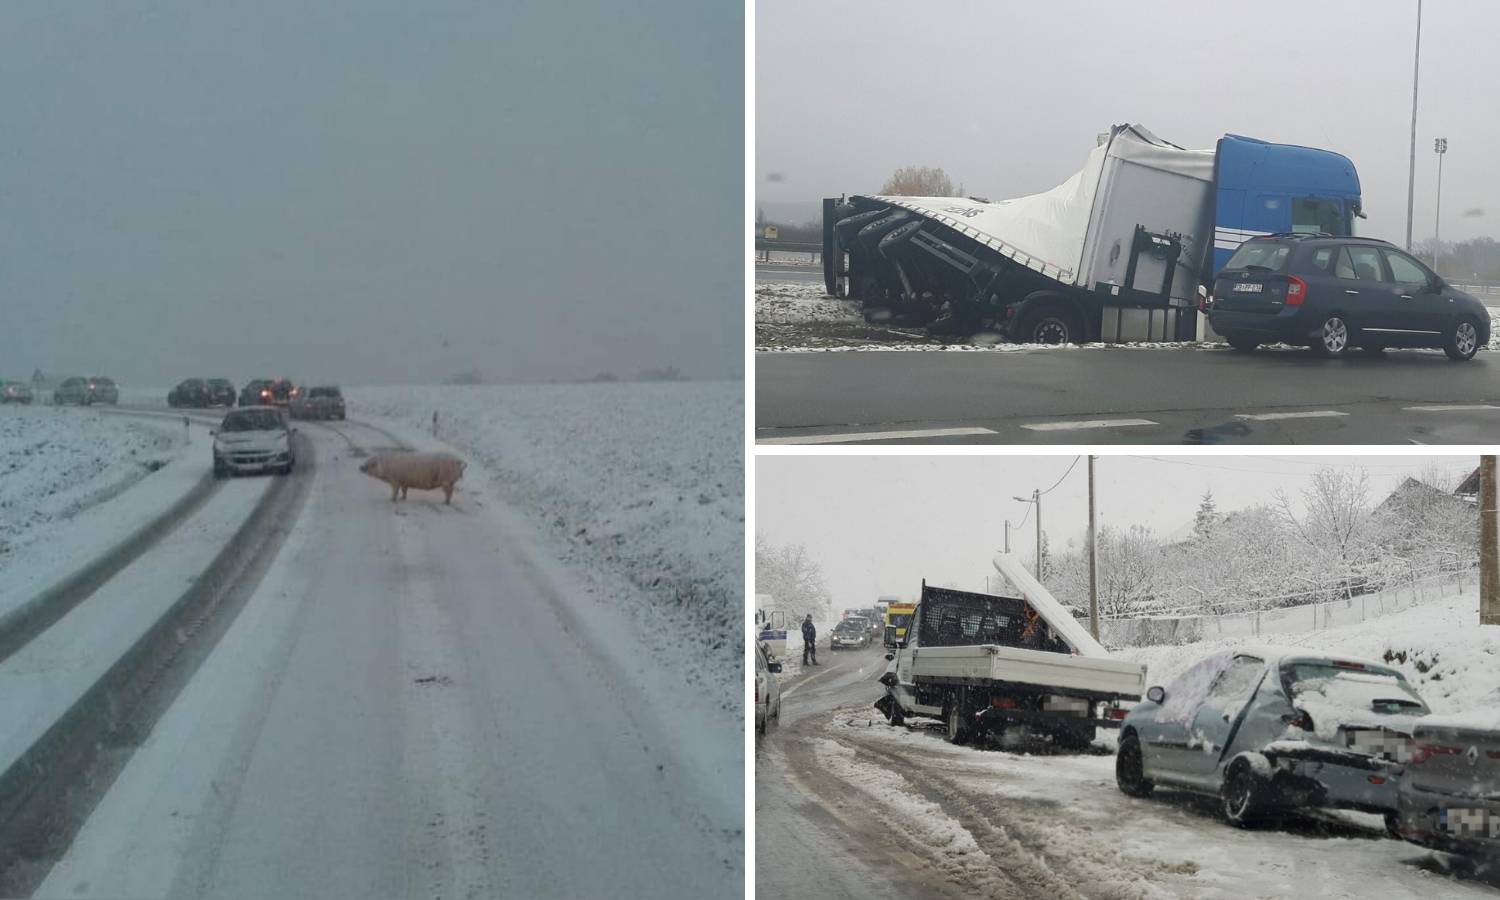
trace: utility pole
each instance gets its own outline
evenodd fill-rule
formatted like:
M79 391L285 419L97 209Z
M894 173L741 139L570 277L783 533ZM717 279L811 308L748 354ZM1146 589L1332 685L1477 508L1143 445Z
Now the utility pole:
M1437 192L1436 197L1435 230L1433 269L1437 271L1439 254L1441 249L1440 232L1441 188L1442 162L1447 149L1447 138L1435 138L1434 148L1438 158Z
M1480 457L1480 491L1479 495L1480 517L1480 615L1481 625L1500 625L1500 554L1497 550L1497 520L1496 458L1493 454Z
M1042 582L1042 527L1040 507L1040 489L1034 489L1033 496L1033 501L1035 505L1036 525L1036 576L1038 583Z
M1096 515L1095 492L1095 456L1091 454L1088 459L1088 477L1089 493L1088 516L1089 587L1090 633L1095 640L1099 640L1099 628L1096 563Z
M1009 555L1010 552L1010 524L1009 520L1005 520L1004 525L1004 552Z
M1420 29L1422 0L1418 0L1417 9L1416 39L1414 57L1413 98L1410 149L1408 201L1405 248L1409 253L1412 248L1415 159L1415 151L1417 116L1418 84L1420 49Z

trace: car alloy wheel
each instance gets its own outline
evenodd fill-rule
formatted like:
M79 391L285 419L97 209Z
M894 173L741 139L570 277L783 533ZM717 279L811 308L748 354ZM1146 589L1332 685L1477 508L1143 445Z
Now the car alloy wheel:
M1349 331L1347 323L1341 318L1337 316L1331 316L1323 323L1320 346L1319 348L1325 355L1336 356L1340 355L1347 349L1349 340Z
M1465 320L1458 323L1455 329L1453 342L1455 350L1459 358L1467 359L1473 356L1477 349L1478 342L1477 331L1472 322Z

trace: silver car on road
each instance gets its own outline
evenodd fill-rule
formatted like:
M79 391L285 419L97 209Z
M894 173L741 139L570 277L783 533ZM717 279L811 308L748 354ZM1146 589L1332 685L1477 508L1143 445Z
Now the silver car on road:
M1413 728L1430 710L1400 672L1377 662L1286 649L1229 650L1203 659L1164 687L1150 687L1147 700L1134 707L1123 721L1116 763L1117 784L1126 795L1145 796L1157 785L1218 796L1227 820L1241 828L1281 810L1322 807L1351 809L1385 815L1387 829L1396 834L1397 789L1410 752Z

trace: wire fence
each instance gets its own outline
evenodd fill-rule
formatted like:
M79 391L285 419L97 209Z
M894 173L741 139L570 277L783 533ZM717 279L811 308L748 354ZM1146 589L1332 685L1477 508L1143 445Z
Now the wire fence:
M1146 615L1101 619L1101 637L1106 644L1114 646L1139 646L1185 643L1224 637L1312 631L1345 626L1475 590L1477 569L1437 572L1374 592L1327 601L1287 605L1226 614L1199 614L1176 616ZM1266 603L1270 598L1253 598L1239 603ZM1313 592L1300 592L1286 597L1304 596Z

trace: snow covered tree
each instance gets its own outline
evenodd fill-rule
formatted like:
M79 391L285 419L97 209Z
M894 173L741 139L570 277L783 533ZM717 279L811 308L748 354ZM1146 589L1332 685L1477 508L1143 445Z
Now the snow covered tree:
M955 190L952 182L941 168L914 166L898 168L880 189L880 195L896 196L946 197L955 195Z
M1202 542L1211 538L1221 518L1218 512L1210 489L1204 494L1196 513L1193 533L1195 540Z
M816 621L829 621L835 618L831 593L828 589L820 566L800 544L774 545L762 535L757 533L755 551L755 593L768 594L773 598L768 610L781 610L789 620L799 620L810 612Z

